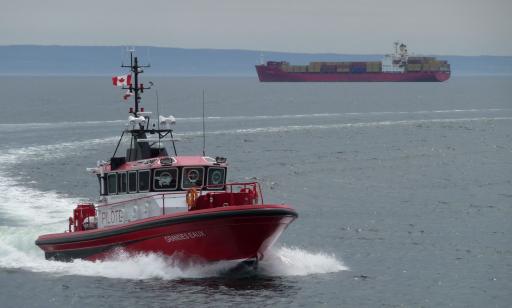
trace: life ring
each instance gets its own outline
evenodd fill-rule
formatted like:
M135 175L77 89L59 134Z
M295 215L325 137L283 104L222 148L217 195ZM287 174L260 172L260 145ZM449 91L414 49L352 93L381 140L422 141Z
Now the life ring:
M192 188L188 190L186 196L186 202L188 206L188 210L193 210L196 206L196 202L199 194L198 193L196 189L197 188Z

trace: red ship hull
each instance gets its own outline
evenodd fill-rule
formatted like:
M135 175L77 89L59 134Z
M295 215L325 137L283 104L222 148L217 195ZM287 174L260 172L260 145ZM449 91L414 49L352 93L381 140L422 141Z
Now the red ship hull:
M328 73L316 72L305 72L301 73L295 72L286 72L278 67L269 67L265 65L256 65L258 76L260 82L442 82L450 79L450 72L438 71L403 72L376 72L354 73L332 72Z
M285 229L297 216L296 212L287 206L273 205L247 205L224 207L158 216L122 225L80 232L67 232L55 234L42 235L37 239L36 243L45 253L46 258L65 261L78 258L90 260L102 260L109 257L119 249L130 254L147 253L157 253L187 259L194 258L205 261L261 259L267 251Z

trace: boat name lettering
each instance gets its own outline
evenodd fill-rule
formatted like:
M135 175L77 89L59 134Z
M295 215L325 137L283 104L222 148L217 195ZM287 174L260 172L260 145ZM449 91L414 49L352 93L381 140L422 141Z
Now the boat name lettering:
M165 241L169 243L183 240L187 240L191 239L198 238L206 237L206 233L203 231L190 231L192 232L188 232L173 234L166 236L165 237Z
M103 211L101 213L101 220L103 225L109 225L123 223L124 221L123 210L119 209L115 210L111 210Z

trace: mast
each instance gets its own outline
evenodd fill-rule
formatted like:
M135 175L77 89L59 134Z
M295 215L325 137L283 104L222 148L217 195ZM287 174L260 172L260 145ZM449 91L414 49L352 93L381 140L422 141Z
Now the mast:
M121 67L130 69L133 82L122 89L128 90L131 96L134 96L134 107L130 107L129 114L134 115L129 117L129 121L133 125L132 128L124 131L112 156L111 163L113 170L118 166L127 161L133 161L155 157L167 152L165 149L161 150L160 145L161 139L169 135L171 136L171 141L173 145L175 156L177 154L171 127L161 128L160 125L164 123L168 126L176 122L173 116L167 118L159 116L158 95L157 96L158 128L150 128L150 116L151 112L144 112L144 108L140 107L141 99L141 95L144 91L152 88L153 84L150 80L149 86L145 87L142 83L139 83L139 74L144 72L143 68L150 67L150 64L146 65L139 65L138 59L134 54L134 50L130 50L130 65L126 65L122 64ZM125 132L131 134L130 144L125 156L119 157L115 157L122 139ZM151 138L147 138L148 134L151 135L157 134L158 138L156 141ZM158 150L153 148L154 142L158 142Z
M132 93L134 93L134 104L133 115L136 116L139 111L139 105L141 98L139 93L143 93L144 89L151 89L151 87L144 88L143 84L139 84L139 77L138 75L144 72L143 69L144 68L150 67L150 64L146 65L138 65L138 58L133 56L133 48L130 52L130 65L121 65L121 67L126 68L130 68L130 69L134 76L134 82L127 87L123 87L123 89L128 90Z
M130 65L126 65L122 64L121 67L126 68L130 68L130 70L133 74L133 82L127 87L122 87L134 95L134 108L130 108L130 112L137 118L140 112L139 103L141 102L141 98L140 94L144 92L144 89L150 89L152 87L145 87L141 82L139 85L139 74L144 72L143 68L150 67L150 65L139 65L137 57L133 55L135 50L131 49L130 52ZM143 123L138 123L138 129L131 130L131 142L126 159L129 161L141 158L146 158L150 155L151 147L147 142L138 142L138 139L146 139L146 131ZM149 119L146 115L142 114L146 119L149 126Z

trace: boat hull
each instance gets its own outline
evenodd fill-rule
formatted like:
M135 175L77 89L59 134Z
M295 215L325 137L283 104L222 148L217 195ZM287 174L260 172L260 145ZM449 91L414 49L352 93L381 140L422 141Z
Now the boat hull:
M36 243L45 253L45 258L66 261L74 259L101 260L111 257L119 250L129 254L156 253L184 259L194 258L205 261L262 259L265 253L285 229L297 216L296 212L287 206L273 205L233 206L165 215L146 219L119 226L79 232L71 232L43 235L38 238Z
M450 71L436 71L403 72L377 72L355 73L331 72L333 73L309 72L300 73L296 72L286 72L277 67L269 67L265 65L257 65L256 68L260 82L442 82L450 79Z

